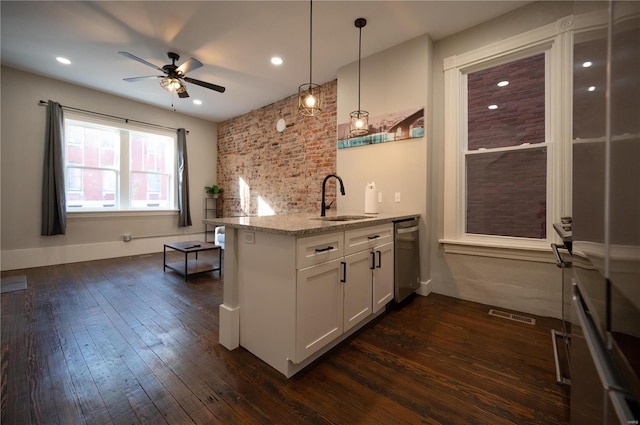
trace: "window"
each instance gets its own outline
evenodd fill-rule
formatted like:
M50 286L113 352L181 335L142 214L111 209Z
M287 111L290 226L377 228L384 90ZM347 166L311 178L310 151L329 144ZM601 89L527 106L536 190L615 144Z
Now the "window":
M554 239L551 223L570 210L569 178L571 135L570 123L571 69L571 52L566 37L570 37L571 18L547 26L472 52L445 59L445 190L444 194L445 222L443 242L448 252L480 253L495 256L504 256L494 249L517 248L535 251L548 251L550 241Z
M175 209L175 172L176 144L175 135L167 132L149 133L126 127L117 127L102 122L74 116L65 120L65 160L67 211L152 210Z
M464 150L466 185L466 214L465 219L466 233L472 234L505 236L546 239L546 191L547 149L545 135L545 54L536 55L479 71L467 74L467 142Z

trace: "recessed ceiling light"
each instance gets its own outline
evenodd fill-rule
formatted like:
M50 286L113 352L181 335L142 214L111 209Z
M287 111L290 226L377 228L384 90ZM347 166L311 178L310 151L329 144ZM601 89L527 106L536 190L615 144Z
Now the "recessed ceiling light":
M69 59L62 57L56 57L56 60L60 63L67 65L71 64L71 61Z
M271 63L275 65L281 65L283 62L282 58L275 56L271 58Z
M488 109L493 110L498 109L498 106L494 104L491 105L490 106L489 104Z
M585 62L581 65L585 68L591 67L593 65L591 61L587 61Z
M193 102L196 105L201 105L202 103L202 101L198 99L194 99Z
M503 80L505 81L501 81L497 83L497 86L501 87L505 87L505 86L509 85L509 81Z
M596 87L594 86L590 86L588 89L589 92L592 92L596 90Z

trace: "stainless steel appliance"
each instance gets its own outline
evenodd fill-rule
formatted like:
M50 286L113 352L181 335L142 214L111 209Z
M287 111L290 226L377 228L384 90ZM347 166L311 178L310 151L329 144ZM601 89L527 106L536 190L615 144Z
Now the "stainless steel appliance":
M411 218L394 222L394 253L395 275L394 279L395 291L395 302L399 303L403 301L410 295L414 293L420 286L420 262L419 239L419 222L417 218Z
M561 309L562 325L560 330L553 329L551 332L555 365L556 369L556 379L558 383L570 385L571 381L570 343L571 323L572 291L572 221L571 217L562 217L560 223L554 223L553 227L562 239L563 244L552 243L551 246L556 259L556 264L561 270Z
M639 424L640 418L640 92L640 2L609 1L605 2L574 2L574 56L572 216L573 258L573 313L571 331L571 423L575 425L604 424Z

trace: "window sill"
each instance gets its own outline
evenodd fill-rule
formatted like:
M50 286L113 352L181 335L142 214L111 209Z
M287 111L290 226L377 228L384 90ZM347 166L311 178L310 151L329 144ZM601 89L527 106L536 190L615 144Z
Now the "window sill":
M459 254L498 258L547 263L556 263L555 259L551 250L550 245L544 246L543 242L519 246L494 243L440 239L439 242L443 245L445 253L452 254Z
M174 216L180 212L176 209L171 210L120 210L98 211L67 211L67 217L71 219L105 218L141 217L158 216Z

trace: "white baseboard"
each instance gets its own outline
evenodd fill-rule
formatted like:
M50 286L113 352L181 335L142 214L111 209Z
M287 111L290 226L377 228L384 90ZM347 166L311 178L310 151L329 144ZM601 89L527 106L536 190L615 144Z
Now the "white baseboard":
M428 296L432 291L432 282L430 278L428 281L420 283L420 286L416 292L419 295L424 296Z
M175 236L150 238L133 239L129 242L117 241L101 243L69 245L33 248L3 251L0 254L0 269L3 271L46 266L121 257L132 256L153 253L162 252L164 243L171 242L177 242L202 239L201 235L192 234Z

